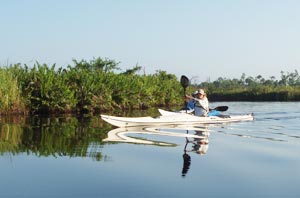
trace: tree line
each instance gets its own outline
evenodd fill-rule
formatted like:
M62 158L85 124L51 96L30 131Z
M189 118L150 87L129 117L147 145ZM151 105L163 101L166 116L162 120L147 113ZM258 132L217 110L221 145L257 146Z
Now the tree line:
M120 111L134 109L143 109L151 107L165 107L183 104L183 90L178 79L174 74L170 74L165 71L157 71L153 74L140 74L142 67L137 65L122 72L119 67L119 62L109 59L103 59L99 57L89 61L83 60L73 60L73 64L63 68L63 67L56 68L55 64L51 66L37 62L31 67L21 63L0 67L0 114L37 114L70 113L94 113L106 111ZM293 72L281 72L281 79L277 80L274 76L269 79L265 79L261 76L253 77L248 77L244 74L238 79L229 79L221 77L212 82L202 82L198 84L192 83L187 89L187 93L191 93L198 88L203 88L207 91L210 101L300 101L300 79L297 69Z
M247 76L243 73L240 79L235 78L233 79L228 79L220 77L216 80L212 82L203 82L199 84L193 85L196 87L204 87L208 91L209 95L209 99L212 101L300 101L300 78L299 74L297 70L293 72L287 72L281 71L281 77L277 80L273 75L268 79L266 79L260 75L255 77Z

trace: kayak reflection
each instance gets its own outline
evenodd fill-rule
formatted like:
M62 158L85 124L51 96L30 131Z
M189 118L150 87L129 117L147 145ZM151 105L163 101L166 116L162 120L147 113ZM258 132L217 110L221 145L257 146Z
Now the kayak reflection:
M169 126L149 127L139 127L117 128L112 130L107 133L108 137L102 141L106 142L122 142L140 144L156 145L165 146L176 146L176 144L171 143L167 142L157 141L132 137L133 134L139 134L160 135L177 137L181 137L185 138L184 152L183 157L183 166L181 174L184 178L190 168L191 162L191 156L187 153L192 152L201 155L207 154L209 140L208 140L210 133L207 126L189 126L179 125L173 127ZM174 132L177 130L182 132Z
M130 136L130 135L137 134L161 135L166 136L179 137L188 138L199 139L203 138L203 134L198 133L194 134L184 133L183 134L182 131L199 130L199 127L189 126L179 125L181 126L167 126L145 127L138 127L118 128L114 129L108 132L107 136L108 137L102 140L105 142L122 142L140 144L148 144L166 146L175 146L175 144L173 143L144 139ZM210 132L206 129L204 129L206 133ZM177 130L181 131L181 133L179 132L174 132Z

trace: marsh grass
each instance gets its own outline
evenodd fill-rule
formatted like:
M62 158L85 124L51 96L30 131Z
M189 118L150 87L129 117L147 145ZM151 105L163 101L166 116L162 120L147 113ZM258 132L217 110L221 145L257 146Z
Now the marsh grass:
M105 111L116 111L121 112L134 109L145 109L153 107L165 107L167 108L184 104L183 97L183 90L177 78L174 74L169 74L165 71L157 71L153 74L139 74L141 67L136 66L123 72L119 71L118 62L107 59L95 58L91 61L81 60L82 61L73 60L73 65L57 68L55 64L50 66L46 64L41 64L37 62L31 67L26 65L16 64L4 67L0 67L0 114L53 114L74 113L78 114L89 113L97 113ZM282 72L282 76L280 80L276 80L275 78L265 79L260 76L255 78L242 75L241 79L228 79L220 78L213 82L205 82L198 84L191 84L187 88L187 93L192 93L199 88L204 88L208 94L210 101L300 101L300 77L297 71L290 73L286 73Z
M23 113L25 113L25 106L21 96L21 91L19 88L18 80L15 77L10 69L4 68L0 68L0 104L1 114Z

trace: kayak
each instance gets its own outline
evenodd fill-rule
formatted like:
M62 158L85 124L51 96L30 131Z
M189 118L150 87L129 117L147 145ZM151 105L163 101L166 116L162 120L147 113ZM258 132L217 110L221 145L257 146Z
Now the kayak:
M121 117L106 115L101 114L101 118L112 125L119 127L123 127L144 126L149 126L170 125L184 125L207 124L212 124L232 122L246 121L250 121L254 119L253 114L239 115L214 116L206 117L201 117L188 114L184 113L168 112L164 110L159 112L165 114L156 118L146 116L148 117Z

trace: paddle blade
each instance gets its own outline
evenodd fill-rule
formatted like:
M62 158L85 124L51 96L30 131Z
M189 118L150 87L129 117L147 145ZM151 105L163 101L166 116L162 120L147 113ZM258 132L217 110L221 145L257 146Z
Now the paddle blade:
M186 76L182 75L180 81L181 84L183 88L184 88L188 87L189 83L189 80Z
M215 108L214 109L214 110L221 111L227 111L228 110L228 106L219 106Z

